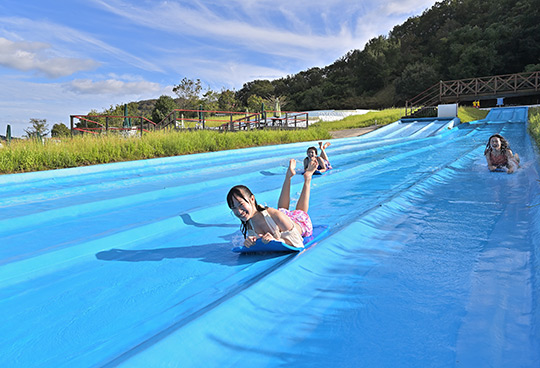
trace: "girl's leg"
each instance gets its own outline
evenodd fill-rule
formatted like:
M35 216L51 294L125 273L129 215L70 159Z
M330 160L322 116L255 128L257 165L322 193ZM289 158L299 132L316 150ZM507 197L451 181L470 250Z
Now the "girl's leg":
M329 160L327 155L325 151L325 149L332 143L328 142L327 142L323 144L323 142L319 142L319 146L321 151L320 157L325 160L329 162Z
M296 207L297 210L301 210L307 213L309 208L310 192L310 185L313 174L317 168L317 163L315 159L310 161L307 169L305 170L304 177L304 184L298 201Z
M291 179L296 173L295 169L296 165L296 160L291 158L289 165L278 201L278 208L289 209L290 201L290 191Z

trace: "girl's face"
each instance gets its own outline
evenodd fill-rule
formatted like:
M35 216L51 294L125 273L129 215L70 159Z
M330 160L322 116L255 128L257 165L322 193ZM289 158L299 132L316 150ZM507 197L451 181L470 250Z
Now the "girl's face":
M491 148L495 150L499 150L501 147L501 142L499 138L497 137L492 137L490 140L490 144Z
M307 154L307 155L309 158L313 158L317 156L316 151L312 149L308 149Z
M231 209L236 217L245 222L253 217L256 211L255 206L255 200L253 195L250 196L247 201L243 198L238 196L233 196L232 201L233 207L232 205Z

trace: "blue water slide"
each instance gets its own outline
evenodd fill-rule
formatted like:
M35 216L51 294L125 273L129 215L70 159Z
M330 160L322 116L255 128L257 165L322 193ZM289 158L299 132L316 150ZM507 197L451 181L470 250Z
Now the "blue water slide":
M303 160L307 148L318 142L306 142L41 172L0 176L0 367L458 367L540 367L540 202L538 154L527 132L527 108L493 109L483 121L457 125L450 121L423 120L391 124L365 136L332 140L327 152L334 170L312 179L309 213L314 225L328 227L324 237L302 252L239 254L230 250L243 242L239 223L224 201L231 186L242 183L252 189L259 203L276 206L289 159ZM483 154L489 136L501 133L521 156L521 167L513 174L488 171ZM301 174L292 179L291 197L293 208L303 185Z
M447 129L451 129L460 123L459 118L403 118L395 122L382 127L364 135L364 139L376 138L378 139L401 138L423 138L445 133Z
M489 111L485 119L479 121L482 122L488 121L492 123L520 122L523 123L527 122L528 118L528 107L506 107L504 108L494 108Z

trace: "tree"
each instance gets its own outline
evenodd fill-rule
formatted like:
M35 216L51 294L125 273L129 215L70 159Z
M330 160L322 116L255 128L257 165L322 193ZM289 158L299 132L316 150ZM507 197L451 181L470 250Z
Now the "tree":
M242 88L238 91L236 96L239 101L245 106L247 106L249 97L253 95L256 95L262 98L267 98L274 94L274 87L272 83L268 80L255 80L244 84Z
M405 101L417 95L438 82L438 74L432 66L423 62L416 62L406 66L400 77L395 80L396 92L400 101Z
M200 103L200 96L202 89L201 83L200 79L192 80L187 78L183 78L179 84L174 87L172 91L179 97L178 105L180 109L196 109Z
M51 136L54 137L65 137L70 135L70 130L67 126L62 123L57 123L59 124L54 124L52 129L51 132Z
M152 112L152 121L155 123L159 123L175 109L179 108L178 107L175 101L172 97L165 95L161 95L158 99L155 104L154 108Z
M203 105L203 109L213 111L217 110L218 108L219 93L214 91L209 88L208 89L204 94L201 101L202 105Z
M30 138L35 137L41 137L45 136L49 133L48 128L48 126L46 122L46 119L36 119L32 118L29 123L32 125L31 128L25 129L24 130L26 134L26 137Z
M250 112L260 112L262 104L265 100L263 98L257 95L254 94L249 96L247 106Z
M540 64L528 64L530 65L526 65L524 69L524 72L533 72L540 71Z
M234 111L234 110L238 104L238 103L235 97L235 92L228 89L224 90L223 89L220 95L219 94L218 103L218 108L223 111Z

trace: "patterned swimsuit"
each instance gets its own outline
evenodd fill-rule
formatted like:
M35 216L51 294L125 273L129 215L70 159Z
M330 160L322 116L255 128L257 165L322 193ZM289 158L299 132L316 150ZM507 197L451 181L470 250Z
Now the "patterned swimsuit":
M494 155L493 152L490 152L490 160L493 166L500 167L508 166L508 159L506 155L504 154L498 155Z
M300 226L302 231L301 235L295 225L291 230L281 231L280 230L266 210L262 211L261 212L275 239L287 239L293 247L303 247L303 238L312 235L313 231L312 223L308 214L301 210L290 211L286 209L280 208L278 210L288 216L292 221ZM251 219L248 222L248 236L257 236L252 226Z
M279 208L278 210L286 215L295 223L299 224L302 230L301 236L304 237L311 236L313 232L313 228L311 220L308 214L302 210L298 210L290 211L283 208Z

